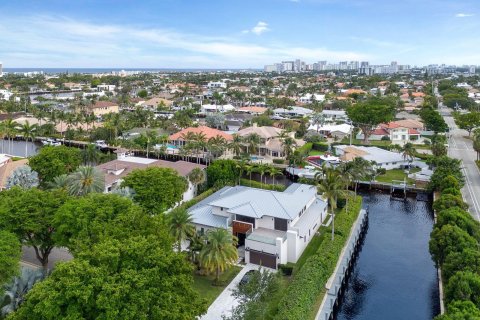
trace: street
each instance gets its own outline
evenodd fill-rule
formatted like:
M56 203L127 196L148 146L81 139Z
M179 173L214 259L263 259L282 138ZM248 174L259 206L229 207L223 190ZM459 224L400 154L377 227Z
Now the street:
M444 118L450 129L449 136L449 143L448 154L450 157L458 159L462 161L462 168L465 179L465 185L462 189L462 193L464 200L469 206L469 211L476 221L480 221L480 171L475 162L476 158L476 153L473 148L473 141L464 137L469 135L466 130L459 129L456 125L452 116L451 117L450 109L440 104L440 113Z

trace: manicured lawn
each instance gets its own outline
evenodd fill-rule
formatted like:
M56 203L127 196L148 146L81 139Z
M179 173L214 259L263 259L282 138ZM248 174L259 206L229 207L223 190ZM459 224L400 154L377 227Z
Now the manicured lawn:
M194 274L194 288L199 292L201 296L207 300L208 305L209 307L218 296L238 273L241 269L241 267L233 266L220 275L220 280L223 285L213 285L213 281L215 277L215 274L205 276L196 274Z
M313 156L322 155L325 153L324 151L312 150L309 152L309 156Z
M396 180L403 181L407 176L407 175L403 169L394 169L390 170L387 170L385 174L376 177L376 181L386 183L390 183L393 181L391 180ZM409 184L413 184L415 180L407 178L407 183ZM421 170L417 168L413 168L410 172L413 173L420 171Z
M381 140L377 141L373 141L369 140L369 145L372 146L387 146L391 145L391 141L383 141ZM365 143L361 140L356 139L352 139L352 144L355 145L365 145ZM350 139L347 137L341 141L341 143L346 144L350 144Z

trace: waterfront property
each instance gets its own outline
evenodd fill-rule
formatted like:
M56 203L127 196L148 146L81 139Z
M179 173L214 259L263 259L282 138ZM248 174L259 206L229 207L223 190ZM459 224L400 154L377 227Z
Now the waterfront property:
M276 268L278 264L284 264L288 262L296 262L326 217L327 203L319 197L315 186L293 183L284 192L271 191L241 186L225 187L193 206L189 210L198 231L203 232L213 228L225 228L231 230L232 234L238 237L239 246L245 246L245 262L262 265L271 268Z
M197 127L192 127L186 128L178 132L173 134L168 137L168 142L173 145L180 147L185 145L189 141L186 141L186 137L191 133L196 134L203 134L207 141L212 138L221 137L227 141L231 141L233 139L232 135L220 130L215 129L204 126Z
M389 151L376 147L355 146L341 145L337 145L333 148L335 148L336 153L342 161L350 161L357 157L360 157L368 161L375 161L377 167L387 169L385 170L398 169L409 165L409 160L403 157L401 153Z
M107 101L97 101L90 109L93 114L98 117L111 113L118 113L119 111L119 105L115 103Z
M151 167L169 168L175 170L180 176L187 177L190 172L195 168L199 168L203 170L206 166L184 161L179 161L173 162L132 156L124 150L119 150L117 153L117 159L97 166L97 168L104 173L105 183L105 191L106 193L110 192L117 187L121 185L123 178L136 169L144 169ZM183 201L187 201L191 199L195 196L195 187L188 181L188 188L183 197Z

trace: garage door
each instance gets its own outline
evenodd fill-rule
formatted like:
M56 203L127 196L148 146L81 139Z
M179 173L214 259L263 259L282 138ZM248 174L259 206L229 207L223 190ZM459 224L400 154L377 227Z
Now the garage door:
M257 251L253 250L250 250L250 263L260 265L271 268L276 269L277 265L277 260L275 255L270 254Z

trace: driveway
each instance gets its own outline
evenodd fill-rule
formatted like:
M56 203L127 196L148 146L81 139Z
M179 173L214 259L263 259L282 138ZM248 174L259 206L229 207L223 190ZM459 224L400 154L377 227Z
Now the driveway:
M204 320L218 320L222 319L222 315L230 316L233 308L238 305L238 301L232 296L232 290L236 288L241 279L247 271L252 270L257 270L261 267L259 265L247 264L236 276L231 282L210 306L206 314L199 319Z
M462 161L462 170L465 177L465 185L462 189L462 193L465 202L467 202L469 206L469 211L474 219L480 220L480 172L474 160L476 160L476 153L473 149L473 144L472 140L463 137L468 135L467 131L459 129L456 125L449 109L441 105L440 111L449 127L450 127L449 142L448 155Z

